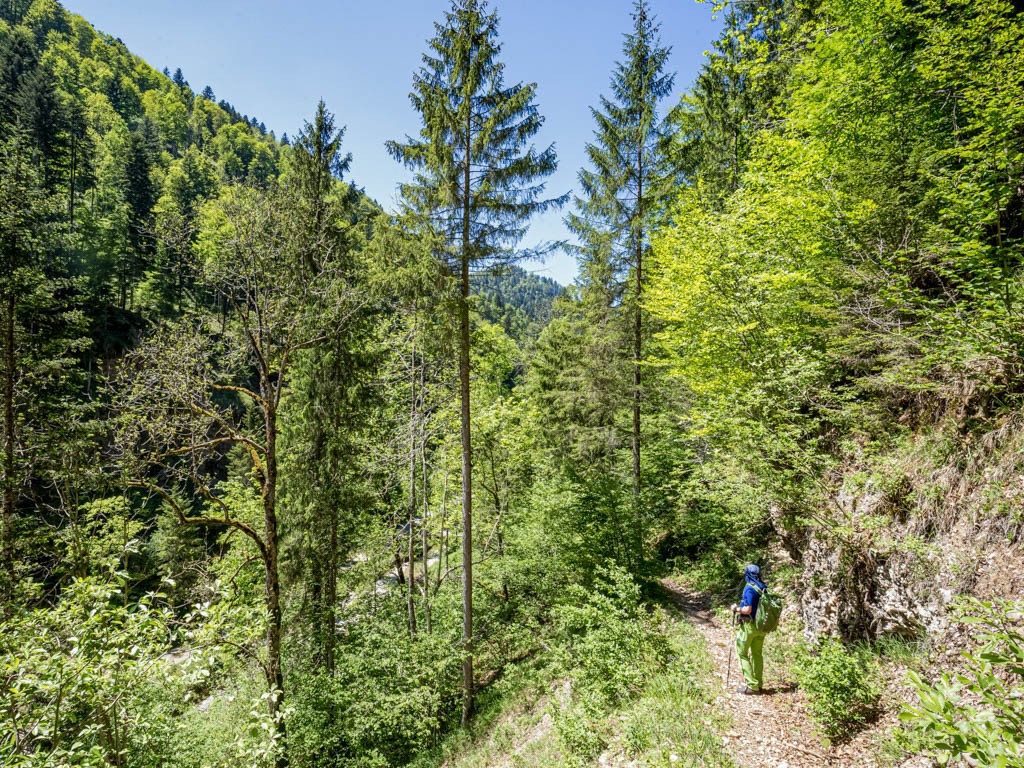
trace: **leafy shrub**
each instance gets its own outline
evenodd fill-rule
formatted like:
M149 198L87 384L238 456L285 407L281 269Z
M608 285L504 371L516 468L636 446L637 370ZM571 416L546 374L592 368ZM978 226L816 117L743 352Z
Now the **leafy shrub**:
M601 706L599 699L589 692L583 692L576 700L561 709L554 712L554 726L560 744L565 754L567 765L582 767L592 765L608 744L599 727Z
M203 702L178 712L172 723L176 726L163 753L153 753L151 762L134 762L130 764L156 768L231 768L244 765L248 768L270 768L275 765L283 746L277 724L282 719L290 722L292 710L286 701L285 709L273 717L269 714L267 701L269 697L262 672L254 668L235 670L225 686L213 690Z
M661 613L648 613L642 602L640 587L623 568L614 565L598 568L596 581L591 590L579 585L570 586L567 591L568 602L555 609L555 619L562 636L558 655L563 668L570 673L574 691L593 691L605 704L612 705L638 692L649 675L661 665L667 655L667 645L660 626L662 619Z
M846 646L836 638L826 638L811 652L802 653L795 670L798 681L807 694L810 712L827 737L836 738L864 723L876 714L881 692L881 680L877 665L869 649L861 645Z
M1024 602L1001 601L989 602L966 599L960 605L962 623L976 626L976 634L982 645L978 651L965 653L966 670L959 674L945 673L933 686L913 671L907 674L916 688L920 706L907 706L900 717L913 731L922 734L942 766L959 757L969 758L972 765L1001 766L1024 766Z
M667 643L661 628L662 618L660 613L649 614L642 603L640 587L625 570L615 565L597 568L596 581L590 590L578 584L569 587L566 594L568 601L554 610L554 618L561 635L556 654L559 666L568 674L571 692L569 701L553 710L555 729L569 765L590 765L607 744L598 727L604 710L635 696L654 672L662 667L667 654Z
M337 650L335 673L293 672L289 679L289 700L295 711L288 719L288 747L291 764L303 768L364 767L405 764L428 744L458 710L460 662L457 616L437 604L432 634L422 632L412 642L405 624L405 602L396 591L369 612L348 624L347 633Z
M147 595L131 608L124 607L124 583L93 577L72 581L55 607L9 615L0 632L0 664L3 708L11 726L10 735L0 738L0 764L7 766L107 766L118 753L130 755L134 765L154 764L143 755L166 749L167 719L148 710L148 697L155 671L174 640L173 616L158 594Z

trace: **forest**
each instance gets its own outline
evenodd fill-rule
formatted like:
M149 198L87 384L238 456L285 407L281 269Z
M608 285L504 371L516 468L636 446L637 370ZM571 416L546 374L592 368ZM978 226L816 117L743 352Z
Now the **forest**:
M1024 766L1024 5L1018 0L732 0L714 5L723 23L697 78L678 102L660 23L648 0L622 4L622 46L598 104L576 194L557 196L545 184L559 164L555 147L534 144L544 118L535 83L505 81L499 0L450 0L425 38L421 68L409 74L419 133L389 139L386 151L411 173L394 212L368 197L351 176L344 117L321 100L290 139L167 69L161 73L55 0L0 0L0 766L51 768L611 766ZM755 563L784 606L779 629L766 637L763 695L743 697L730 606L739 600L746 563ZM580 275L567 289L517 264L556 248L572 249ZM575 241L523 250L530 219L560 209Z

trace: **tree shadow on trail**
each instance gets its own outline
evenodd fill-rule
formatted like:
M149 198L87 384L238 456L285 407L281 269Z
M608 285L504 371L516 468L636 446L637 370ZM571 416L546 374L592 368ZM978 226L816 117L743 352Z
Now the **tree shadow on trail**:
M762 689L761 696L770 696L788 694L794 693L798 689L798 685L794 682L789 682L767 687Z
M681 612L690 620L696 624L711 626L715 625L712 610L715 603L710 596L704 593L691 592L680 587L669 579L663 578L655 585L658 598L665 604L669 605Z

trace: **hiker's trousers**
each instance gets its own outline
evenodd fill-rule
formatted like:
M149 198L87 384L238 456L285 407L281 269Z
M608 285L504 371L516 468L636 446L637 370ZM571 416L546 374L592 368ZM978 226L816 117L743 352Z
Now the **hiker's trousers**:
M752 621L742 621L736 639L736 647L741 669L747 685L755 691L761 691L763 680L763 656L762 652L765 634L755 629Z

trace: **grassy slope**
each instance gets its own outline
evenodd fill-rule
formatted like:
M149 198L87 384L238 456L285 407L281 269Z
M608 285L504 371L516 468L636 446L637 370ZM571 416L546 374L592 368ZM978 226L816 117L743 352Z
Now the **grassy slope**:
M710 660L703 640L688 622L672 616L664 626L671 654L667 664L648 679L646 686L621 707L592 716L584 723L568 712L565 706L571 694L570 683L543 659L517 668L479 697L480 709L472 732L459 731L413 765L419 768L478 768L504 766L515 768L552 768L598 764L613 766L702 766L728 768L734 764L724 751L720 734L729 727L728 721L714 711Z

